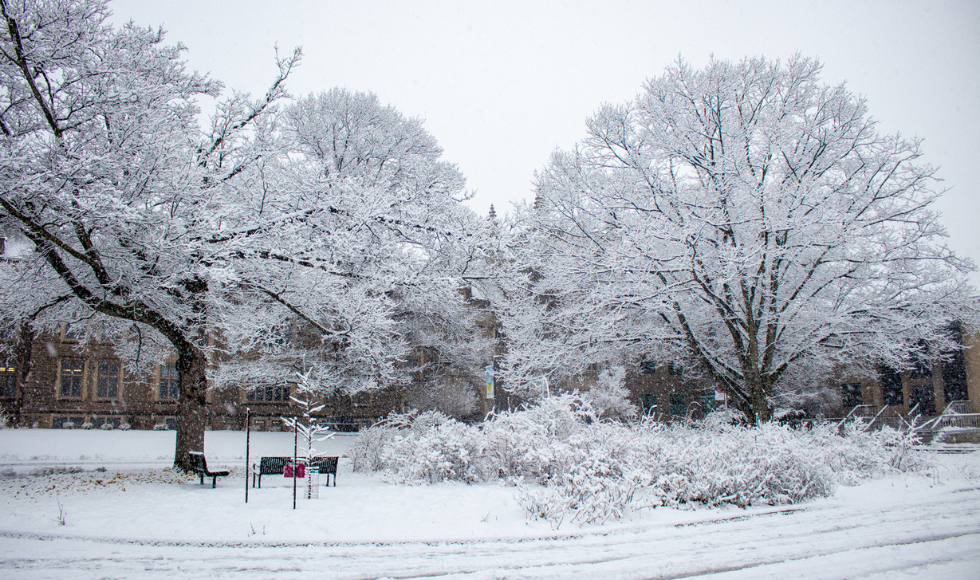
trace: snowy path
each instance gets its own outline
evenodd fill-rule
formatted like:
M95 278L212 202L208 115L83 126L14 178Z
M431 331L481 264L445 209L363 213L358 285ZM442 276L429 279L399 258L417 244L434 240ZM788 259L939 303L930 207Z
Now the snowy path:
M909 575L946 580L980 578L980 487L953 487L925 495L893 489L904 482L883 480L865 484L881 488L875 494L857 493L860 488L842 488L837 497L802 506L742 516L729 512L714 520L668 525L633 525L606 532L589 532L562 539L494 540L432 544L419 542L338 544L232 545L215 546L158 544L143 545L125 540L107 541L9 535L0 538L0 578L221 578L225 577L355 579L383 578L552 579L587 578L685 578L711 574L713 578L903 578Z

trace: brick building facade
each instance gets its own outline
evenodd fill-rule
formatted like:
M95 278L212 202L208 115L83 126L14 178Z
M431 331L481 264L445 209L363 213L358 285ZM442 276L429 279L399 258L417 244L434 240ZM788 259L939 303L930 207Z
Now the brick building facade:
M115 355L114 342L121 337L99 335L80 348L79 335L64 326L56 333L39 335L21 343L23 350L0 366L0 405L13 425L58 428L70 423L73 428L129 425L133 429L174 429L178 394L175 360L164 361L145 374L133 375ZM810 413L827 417L843 417L862 404L868 412L885 416L936 415L954 401L962 401L961 412L980 412L980 336L973 332L955 331L965 349L949 354L947 361L900 372L880 368L877 378L857 376L842 369L830 387L840 400ZM677 364L646 361L625 376L631 402L644 413L664 421L684 417L700 418L718 405L712 381ZM285 381L213 389L208 395L208 429L244 429L245 409L249 408L253 429L280 430L282 416L294 416L298 409L290 399L293 387ZM357 430L395 412L406 411L406 384L373 391L325 398L317 417L340 430ZM516 407L521 400L508 396L498 385L496 402L482 397L482 389L476 388L478 406L474 417L484 416L494 406L499 409ZM562 387L567 390L588 388L597 378L598 367ZM422 348L406 364L421 364L426 355ZM494 332L495 326L483 321L484 333ZM459 377L460 388L468 388L469 378ZM411 373L411 379L422 384L422 373Z
M116 428L126 425L134 429L174 429L178 394L177 375L174 358L153 366L148 373L137 375L130 373L114 351L114 342L120 337L98 336L80 348L79 339L70 328L63 327L56 333L43 333L21 343L26 351L9 358L0 370L0 405L13 424L26 427L59 428L69 423L74 427L101 428L106 425ZM298 410L290 398L293 387L285 381L215 389L209 392L207 426L211 429L244 429L245 409L249 408L253 429L278 430L281 425L280 416L294 416ZM318 417L339 430L354 430L373 423L391 412L404 410L404 396L394 388L349 396L342 395L326 398Z

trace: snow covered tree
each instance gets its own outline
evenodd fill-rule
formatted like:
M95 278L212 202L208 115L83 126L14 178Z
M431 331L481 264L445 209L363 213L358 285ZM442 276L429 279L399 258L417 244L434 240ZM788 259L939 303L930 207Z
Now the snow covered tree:
M441 367L436 367L432 376L423 376L422 380L415 381L405 389L405 407L421 411L437 411L458 420L470 419L479 411L477 394L482 385L473 383L472 374L454 373Z
M933 168L921 162L920 141L879 133L863 99L838 86L820 84L818 61L795 56L785 63L754 58L735 63L715 60L699 71L680 61L647 83L637 99L624 105L604 105L588 122L588 137L571 152L557 152L538 177L535 206L524 210L520 244L524 297L506 318L513 381L545 372L572 372L591 360L687 359L707 373L753 423L771 419L774 393L802 363L813 373L840 364L879 361L895 366L906 365L917 343L948 344L943 328L955 317L969 315L966 275L973 267L943 245L944 231L932 206L938 195Z
M449 300L459 283L448 269L455 264L456 228L470 218L458 205L463 180L456 169L436 161L439 152L432 139L415 127L426 152L419 156L380 158L358 151L361 171L346 175L324 169L299 138L287 138L296 127L278 123L276 104L285 94L283 83L300 55L278 60L279 73L265 97L254 101L238 93L219 103L207 133L197 125L195 98L218 95L221 84L185 71L180 48L164 46L162 32L127 26L119 30L106 26L107 9L103 0L0 1L0 82L5 87L0 101L0 220L4 229L20 231L34 246L21 262L3 268L5 325L29 319L37 330L65 321L90 319L128 330L122 349L139 356L149 344L176 350L180 387L175 465L188 468L188 452L203 448L210 361L227 360L242 352L285 354L293 348L288 331L300 327L333 367L327 379L355 390L372 386L391 374L401 341L392 321L393 304L429 296Z
M279 236L284 228L297 227L287 251L271 240L257 253L276 257L255 267L258 272L275 270L274 283L256 285L251 279L237 278L241 298L225 304L232 311L243 303L254 312L257 306L265 315L245 319L226 331L230 343L273 354L258 361L226 365L223 377L283 375L282 365L290 366L301 354L313 365L320 390L350 392L408 380L402 361L410 348L425 346L437 349L444 361L459 359L476 328L467 322L474 316L459 291L467 264L482 255L478 243L485 228L473 212L462 205L464 179L455 166L440 159L442 150L417 119L407 118L392 107L383 105L375 95L337 88L293 102L257 139L274 152L242 173L253 184L248 194L267 213L284 215L315 207L316 219L304 217L291 226L277 226ZM273 350L266 329L288 326L295 319L297 328L316 331Z
M128 26L118 31L104 25L108 9L102 1L12 2L0 1L3 26L0 35L0 80L4 87L0 132L3 140L0 204L5 229L16 228L34 245L34 251L14 274L3 305L15 321L45 312L51 316L34 321L43 324L72 309L131 320L165 337L177 351L181 390L178 424L177 462L203 442L206 353L204 345L207 282L201 268L202 251L211 242L196 226L210 221L208 177L219 183L233 172L210 166L210 152L220 149L220 139L204 152L194 118L197 95L215 95L221 86L199 75L185 73L179 47L161 47L162 33Z
M296 429L302 437L304 447L303 454L305 458L310 459L316 456L315 443L328 439L332 437L328 426L319 422L313 415L324 407L322 400L322 391L313 375L312 368L305 372L297 372L294 376L294 391L290 398L298 407L299 415L295 417L281 417L283 422L289 430Z

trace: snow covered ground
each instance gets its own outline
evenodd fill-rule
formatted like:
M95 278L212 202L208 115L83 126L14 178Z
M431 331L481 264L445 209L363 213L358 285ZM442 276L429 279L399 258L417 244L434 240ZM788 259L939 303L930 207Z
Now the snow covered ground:
M469 578L475 579L588 578L683 578L709 575L713 578L940 578L947 580L980 578L980 453L934 456L935 467L922 474L884 477L856 487L840 487L836 496L795 506L677 510L661 508L636 512L626 521L591 528L566 524L556 531L545 521L527 521L512 488L496 484L412 486L389 486L377 476L351 473L349 463L342 459L337 487L320 488L318 500L299 499L293 511L291 479L265 475L262 489L251 489L245 504L244 432L207 432L205 451L211 468L231 468L233 475L219 480L217 489L171 471L174 432L0 430L0 578ZM251 456L292 454L293 442L289 433L253 433ZM323 453L343 455L354 436L342 435L318 445Z

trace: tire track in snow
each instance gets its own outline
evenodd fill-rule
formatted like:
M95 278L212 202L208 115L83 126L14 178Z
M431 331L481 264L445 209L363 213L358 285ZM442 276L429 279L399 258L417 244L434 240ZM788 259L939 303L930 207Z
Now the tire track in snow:
M880 505L829 502L671 524L639 524L607 531L595 529L546 537L422 542L214 542L72 537L68 535L19 532L0 532L0 577L35 578L217 578L234 576L360 580L429 578L478 580L504 578L547 579L592 578L677 579L708 575L735 578L780 578L796 574L815 578L822 569L830 579L934 566L946 558L958 563L980 561L980 493L975 489L959 489L928 498L903 498L899 503Z
M881 539L894 534L893 526L920 521L925 508L935 508L927 502L912 509L900 509L872 526L848 520L864 520L870 511L842 514L843 508L774 512L654 528L636 532L595 533L561 539L541 539L516 542L491 541L439 544L415 543L391 544L262 546L258 545L219 546L178 544L148 545L131 542L113 543L118 552L107 558L91 558L85 545L104 541L51 537L5 536L13 541L76 545L77 558L62 552L61 558L12 558L0 560L0 569L42 572L72 573L74 578L83 571L104 579L108 568L121 568L122 577L140 573L141 577L179 575L183 577L236 575L241 573L285 575L318 573L321 578L369 579L380 578L568 578L579 576L676 579L749 570L757 570L849 552L910 546L969 537L975 545L980 528L929 534L912 534L896 540ZM814 530L799 529L825 517L834 525L815 534L831 538L829 547L803 546L799 540L814 537ZM715 562L694 567L691 562L714 551L742 557L737 563ZM782 515L769 526L757 526L757 516ZM849 533L857 529L872 536L857 545ZM673 568L659 575L650 575L648 571L658 563ZM651 547L664 543L675 554L651 553ZM918 558L908 566L920 566L933 562L928 558ZM752 557L761 544L771 555ZM173 549L180 557L176 562L166 556ZM160 555L136 554L149 550Z

